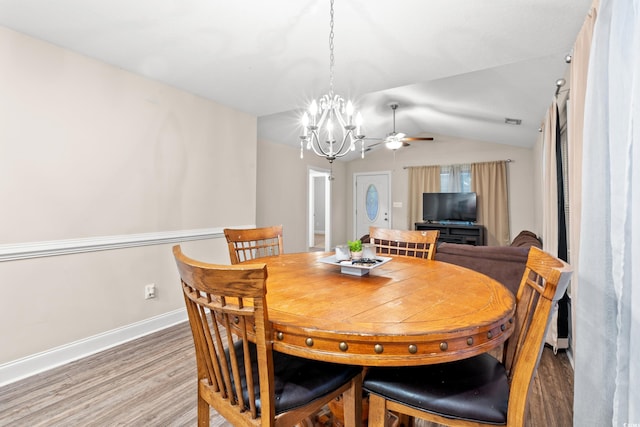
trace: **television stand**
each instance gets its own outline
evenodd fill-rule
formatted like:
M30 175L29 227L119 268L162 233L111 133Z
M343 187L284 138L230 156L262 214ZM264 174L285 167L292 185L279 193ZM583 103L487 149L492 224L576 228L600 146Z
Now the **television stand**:
M449 221L444 223L432 222L421 222L415 223L415 230L439 230L440 232L438 242L444 242L464 244L479 246L485 245L484 236L484 226L480 225L475 225L467 223L457 223Z

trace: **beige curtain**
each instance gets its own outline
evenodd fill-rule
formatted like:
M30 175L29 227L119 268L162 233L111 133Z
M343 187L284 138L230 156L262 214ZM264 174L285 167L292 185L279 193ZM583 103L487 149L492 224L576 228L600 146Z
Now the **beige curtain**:
M506 161L494 161L496 162L477 163L471 164L471 183L472 191L477 192L477 211L478 215L477 222L485 226L486 234L485 243L490 246L504 246L510 244L507 181Z
M578 271L579 250L580 242L580 224L582 201L582 167L584 115L588 68L594 26L596 21L598 1L596 0L593 4L591 9L575 42L570 69L570 94L568 112L568 154L569 158L568 165L569 204L570 208L569 217L569 262L574 266L574 271ZM576 313L576 305L571 303L571 317L572 325L571 348L575 349L576 329L575 325ZM571 281L569 292L572 300L577 299L578 285L578 275L574 274Z
M542 207L542 232L541 234L544 250L548 252L554 256L558 256L558 203L556 157L556 148L557 106L555 98L548 109L543 126L542 141L542 152L543 156L542 175L542 186L543 190Z
M559 236L558 223L558 196L556 154L556 145L562 143L557 138L557 127L559 126L557 112L557 103L555 97L547 112L543 125L542 140L542 154L543 158L542 173L542 231L541 236L544 250L548 252L554 256L558 256L558 240ZM558 304L553 307L551 322L545 340L556 351L558 347L558 338L557 317Z
M408 189L409 198L408 205L408 224L412 230L415 222L422 222L422 193L429 192L440 192L440 165L432 166L408 167L408 173L409 184Z

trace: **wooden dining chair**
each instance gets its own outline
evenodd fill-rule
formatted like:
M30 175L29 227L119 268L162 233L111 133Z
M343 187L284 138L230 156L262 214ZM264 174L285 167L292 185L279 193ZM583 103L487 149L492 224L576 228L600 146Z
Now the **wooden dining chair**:
M266 304L267 266L263 264L224 266L204 263L186 257L179 246L174 246L173 251L179 273L195 347L197 367L198 426L209 426L209 406L235 426L275 426L290 427L319 411L325 405L342 394L346 413L355 420L361 420L361 402L357 405L355 397L362 400L362 368L300 358L273 351L273 333Z
M487 353L466 359L447 363L412 367L392 368L371 368L364 379L364 389L370 393L369 414L369 427L382 426L387 409L448 426L466 426L507 425L511 427L523 427L528 393L544 346L544 338L550 322L552 307L563 295L568 285L572 273L571 266L537 248L532 246L516 299L516 307L512 334L505 344L501 362Z
M409 256L428 259L434 259L436 251L436 246L439 235L439 230L427 230L419 231L390 229L375 227L370 227L370 232L369 234L370 242L375 244L377 253L382 254Z
M283 227L281 225L258 228L246 229L237 229L225 228L224 232L228 245L229 252L231 260L231 264L237 264L241 262L262 257L281 254L284 253L283 244Z

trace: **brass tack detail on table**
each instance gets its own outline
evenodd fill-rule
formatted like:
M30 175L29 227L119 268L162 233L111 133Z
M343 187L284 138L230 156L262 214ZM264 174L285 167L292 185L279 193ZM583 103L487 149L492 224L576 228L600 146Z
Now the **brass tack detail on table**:
M384 349L382 345L380 344L376 344L374 347L374 349L375 353L379 354L383 353Z
M493 338L493 334L490 330L487 334L487 338L489 339Z
M467 345L471 346L472 344L473 346L474 339L473 341L473 337L469 337L468 339L467 337Z
M235 316L233 321L234 321L235 324L238 324L240 320L238 316Z
M314 345L314 343L313 339L309 337L309 338L305 339L307 340L305 341L306 345L310 347Z
M345 351L347 351L349 347L347 343L345 342L340 342L339 345L339 349L344 352Z
M412 344L408 346L408 349L409 353L413 354L417 353L417 346L413 344Z
M440 346L441 351L446 351L448 348L448 344L445 342L441 342L439 348Z
M506 330L506 326L507 325L503 324L501 326L501 331L505 331Z
M279 340L283 340L284 336L285 335L281 332L277 332L276 337Z

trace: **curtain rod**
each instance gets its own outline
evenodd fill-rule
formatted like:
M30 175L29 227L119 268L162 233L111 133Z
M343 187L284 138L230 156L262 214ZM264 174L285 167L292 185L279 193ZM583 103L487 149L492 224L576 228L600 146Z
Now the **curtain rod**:
M431 166L438 166L436 165L425 165L419 166L420 165L416 166L403 166L403 169L407 169L413 167ZM502 161L506 162L504 163L510 163L515 161L511 159L507 159ZM487 163L485 162L475 162L478 163Z

